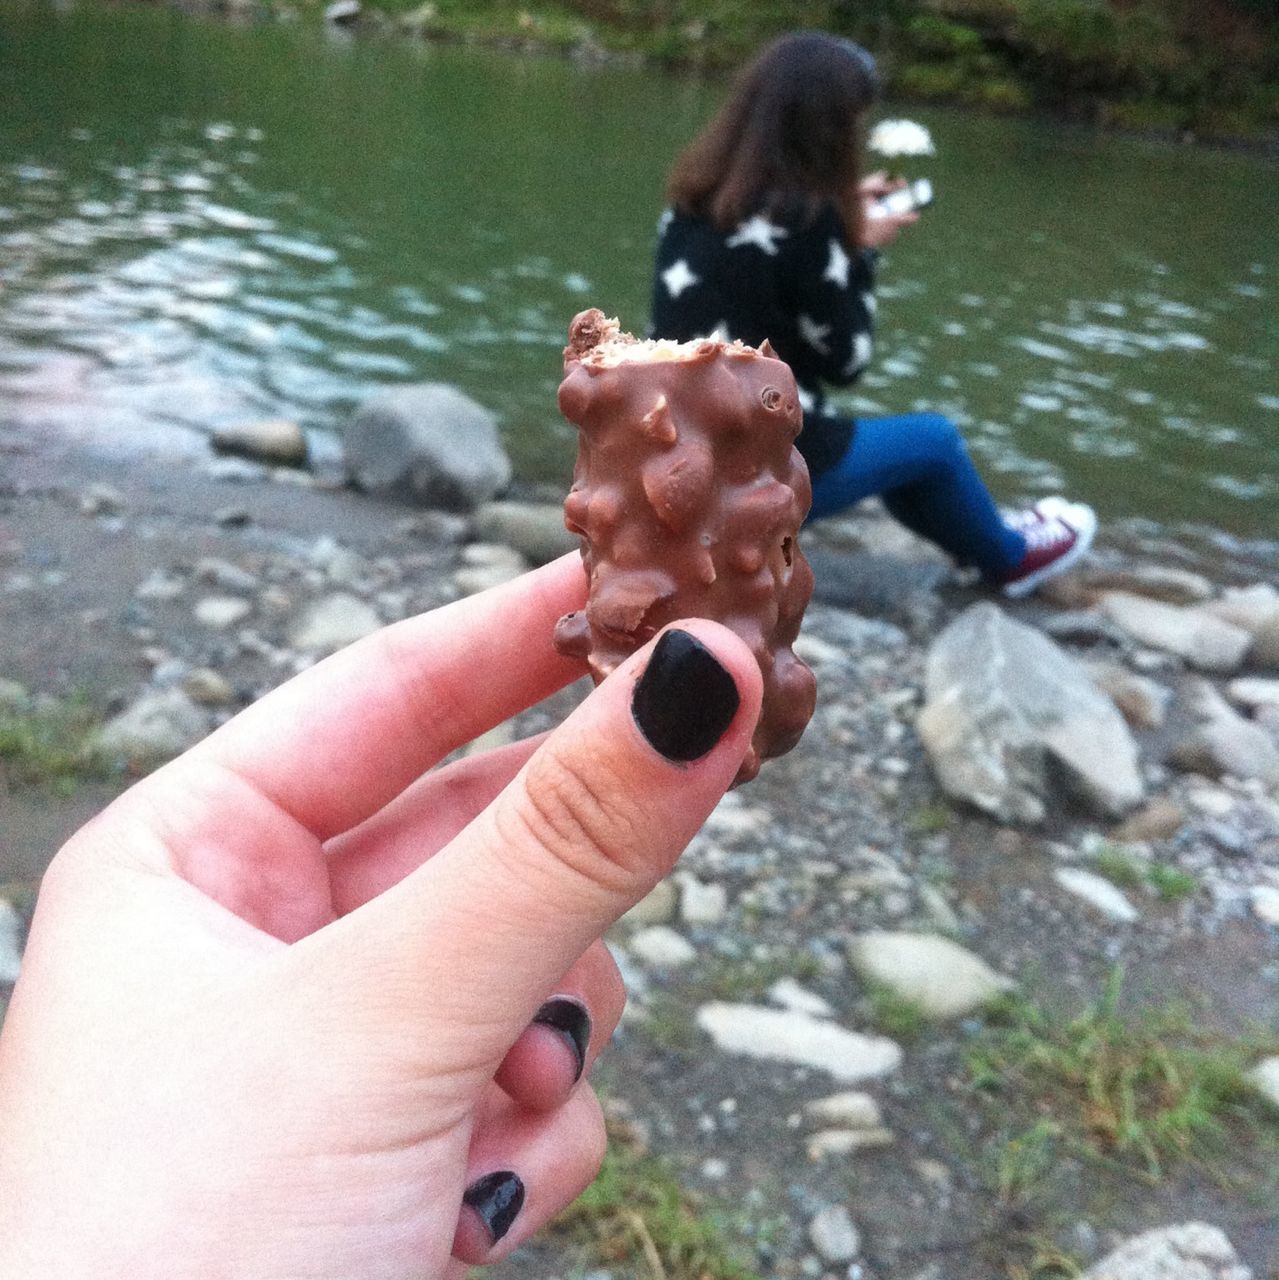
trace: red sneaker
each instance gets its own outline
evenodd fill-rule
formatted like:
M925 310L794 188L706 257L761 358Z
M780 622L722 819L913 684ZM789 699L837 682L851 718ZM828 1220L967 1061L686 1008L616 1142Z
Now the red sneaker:
M1046 579L1069 568L1086 553L1097 530L1097 518L1093 510L1084 504L1070 503L1060 498L1045 498L1030 509L1005 516L1006 522L1026 539L1026 551L1021 561L994 580L1007 596L1015 598L1028 594Z

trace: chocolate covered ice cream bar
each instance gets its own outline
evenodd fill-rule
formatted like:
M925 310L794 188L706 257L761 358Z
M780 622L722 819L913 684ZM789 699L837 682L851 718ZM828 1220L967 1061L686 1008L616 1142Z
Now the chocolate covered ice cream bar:
M812 499L808 471L794 444L802 419L792 372L769 348L713 339L684 343L634 339L596 309L581 312L571 323L559 409L579 429L579 450L571 489L564 504L566 527L580 535L590 594L585 609L561 618L554 633L558 651L585 659L597 683L666 624L682 617L708 617L729 626L748 644L759 664L765 685L761 718L736 782L754 778L762 759L782 754L797 743L815 706L815 677L792 651L814 580L799 546L798 531Z

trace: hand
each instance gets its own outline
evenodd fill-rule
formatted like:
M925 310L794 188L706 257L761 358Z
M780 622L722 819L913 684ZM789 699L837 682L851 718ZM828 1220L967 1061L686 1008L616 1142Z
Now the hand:
M460 1264L502 1257L578 1193L598 1169L604 1131L593 1092L575 1081L583 1029L571 1010L590 1012L587 1067L620 1016L621 987L598 938L667 871L734 777L759 715L760 673L745 644L718 624L691 620L631 657L550 735L426 773L451 751L582 673L550 646L553 622L584 600L581 560L574 554L502 588L382 630L277 689L186 754L135 786L68 842L48 870L0 1046L0 1274L36 1277L392 1280L460 1275ZM551 1000L551 1024L532 1022Z
M862 215L860 233L860 247L865 248L882 249L893 243L903 228L918 222L920 215L918 211L884 216L873 211L876 202L886 195L908 185L904 178L878 171L862 179L858 185L858 193L862 202Z

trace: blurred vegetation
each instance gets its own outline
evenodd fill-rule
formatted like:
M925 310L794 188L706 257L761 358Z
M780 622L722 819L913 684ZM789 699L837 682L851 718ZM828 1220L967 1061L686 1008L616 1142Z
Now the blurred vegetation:
M732 69L775 35L795 28L819 28L857 38L879 56L894 97L956 101L998 110L1046 109L1098 123L1210 135L1258 133L1279 123L1279 12L1273 0L548 0L365 0L366 6L393 15L398 24L425 37L481 40L635 58L673 67Z

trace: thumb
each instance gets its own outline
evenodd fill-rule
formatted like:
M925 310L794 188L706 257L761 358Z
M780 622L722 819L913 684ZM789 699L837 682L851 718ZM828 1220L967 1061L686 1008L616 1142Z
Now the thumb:
M552 733L492 804L435 856L393 888L291 950L323 948L332 980L357 991L365 1033L377 1040L393 1036L396 1054L429 1061L432 1072L494 1068L575 959L668 871L732 781L749 746L759 713L762 677L752 653L734 633L712 621L690 620L668 629L614 672ZM404 1037L419 1044L421 1059Z

